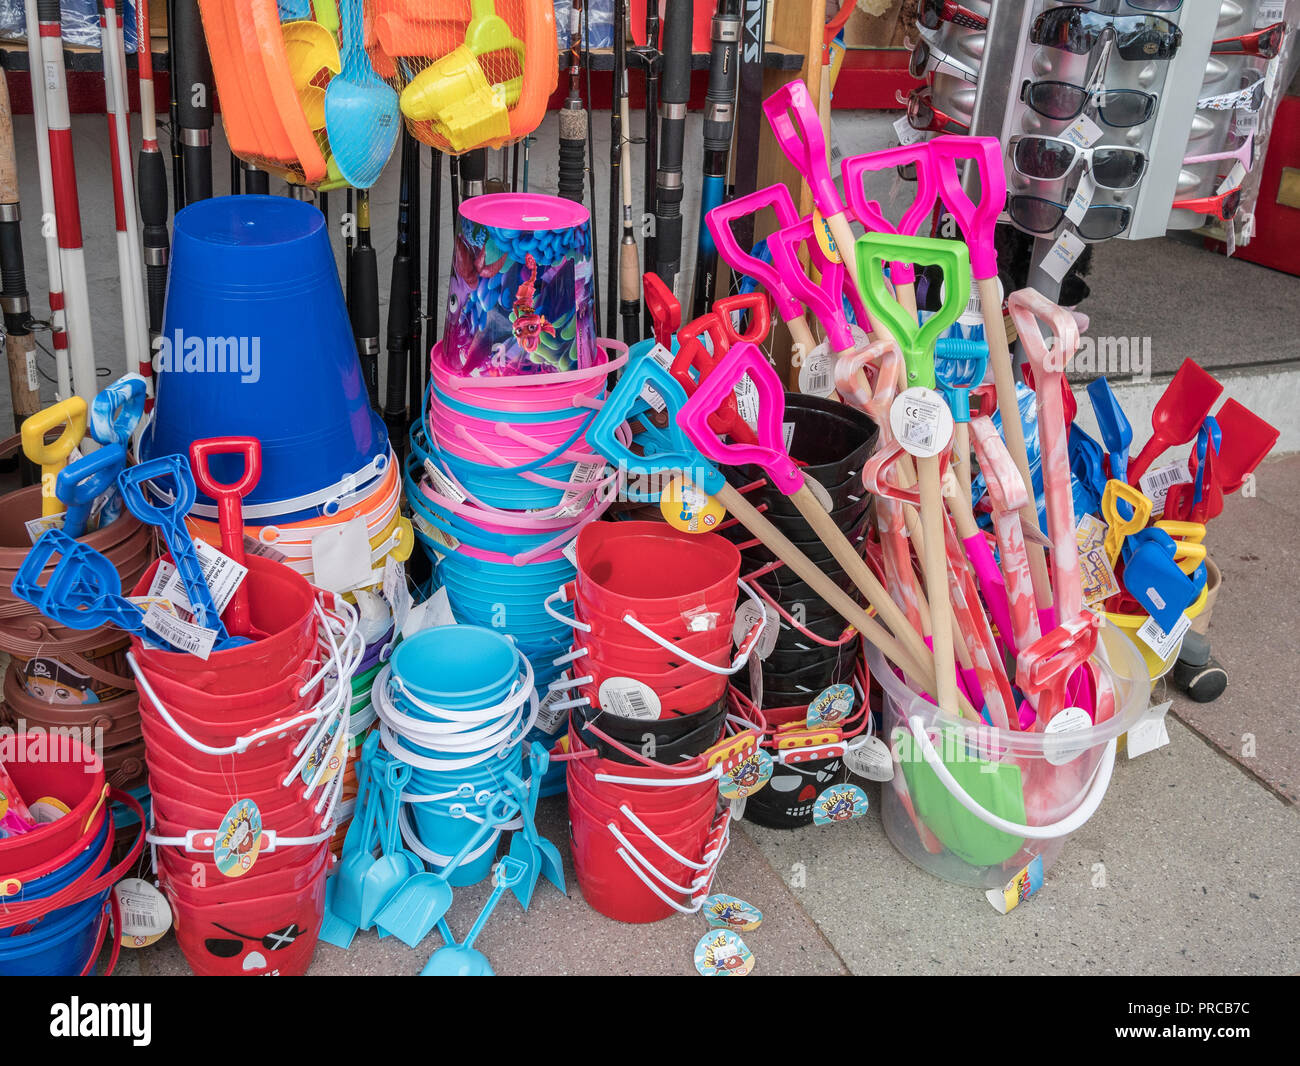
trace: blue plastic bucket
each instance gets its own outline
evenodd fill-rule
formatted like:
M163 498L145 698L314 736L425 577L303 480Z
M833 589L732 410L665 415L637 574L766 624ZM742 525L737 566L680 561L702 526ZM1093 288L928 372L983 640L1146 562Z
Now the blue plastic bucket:
M392 671L406 689L423 702L450 710L473 710L488 707L505 699L517 677L519 669L519 654L514 644L497 630L469 625L447 625L424 630L402 642L391 657Z
M534 482L525 478L518 472L465 459L433 444L429 453L436 463L443 465L468 492L484 503L503 509L519 510L557 507L563 497L564 489ZM576 465L573 461L538 468L535 472L541 476L556 482L567 482L572 479Z
M179 211L175 219L162 345L157 361L157 405L141 444L142 459L188 452L193 440L221 436L255 436L262 442L262 475L244 505L269 504L319 492L389 453L386 430L369 404L325 219L313 205L287 198L243 195L202 200ZM212 465L215 480L233 483L242 469L239 457L216 457ZM309 519L321 513L317 507L276 515L278 523Z
M8 936L0 935L0 977L33 976L78 976L85 967L97 940L100 914L108 895L106 891L79 903L63 908L44 918L28 932Z
M480 824L468 818L455 818L430 810L422 809L424 805L411 805L415 830L420 841L429 851L449 858L456 855L478 831ZM496 857L496 847L488 844L482 856L465 861L447 880L452 887L465 887L477 883L487 876Z
M52 895L85 874L97 861L101 870L109 857L103 850L109 832L110 820L105 818L94 840L70 861L51 873L25 882L21 890L5 898L7 904L34 900ZM4 919L3 910L0 910L0 926L3 926ZM0 936L6 935L6 930L0 928Z

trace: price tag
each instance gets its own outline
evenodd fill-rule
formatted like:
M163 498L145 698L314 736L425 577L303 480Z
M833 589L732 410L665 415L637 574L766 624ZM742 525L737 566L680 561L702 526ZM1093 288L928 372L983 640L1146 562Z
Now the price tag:
M1222 195L1241 186L1247 172L1245 167L1240 160L1237 160L1227 175L1217 188L1216 195Z
M199 538L195 538L193 544L202 569L204 579L210 591L218 614L222 614L248 572L246 568ZM164 560L160 562L149 594L168 599L180 609L188 613L194 612L176 568ZM164 576L164 566L166 571L162 584L158 586L158 578Z
M576 537L564 545L562 549L562 554L573 566L577 567L577 556Z
M694 961L697 971L703 976L744 976L752 971L756 963L753 954L738 934L729 929L713 929L701 937L695 948Z
M577 488L571 488L566 490L562 498L560 508L555 513L553 517L557 519L575 517L587 508L592 494ZM585 485L599 480L605 474L606 466L604 462L591 461L576 464L570 482L574 485Z
M1093 724L1092 718L1087 711L1079 707L1067 707L1057 713L1045 727L1043 748L1044 758L1053 765L1065 765L1079 757L1090 746L1086 737Z
M892 125L899 145L905 147L917 143L923 139L926 131L916 130L909 122L907 116L903 116L895 121Z
M1162 512L1169 490L1175 485L1192 483L1194 479L1190 472L1188 460L1184 459L1149 471L1142 475L1139 486L1142 493L1152 500L1153 512Z
M816 346L803 361L799 368L798 379L798 388L800 393L818 397L830 397L835 392L834 371L835 362L825 341Z
M602 681L598 691L598 699L601 709L620 717L637 720L658 720L663 710L658 695L648 685L630 677L612 677Z
M401 633L404 624L409 615L412 604L410 592L408 588L404 563L396 560L390 555L386 557L383 569L382 589L383 597L392 609L394 629Z
M62 528L65 517L65 511L52 515L38 517L24 522L28 537L33 545L46 530L53 528Z
M430 458L426 458L423 465L427 477L434 488L441 495L458 503L465 503L468 497L436 465Z
M282 563L286 561L286 557L272 546L265 543L249 535L245 534L243 539L245 554L251 555Z
M566 708L557 708L557 704L566 702L568 694L564 689L558 689L549 692L540 704L536 725L549 735L556 735L562 726L567 722L568 714Z
M448 552L453 552L460 547L460 541L418 514L412 514L413 524L435 545L434 550L436 554L444 555ZM369 554L368 540L365 553Z
M995 910L1004 915L1037 892L1043 884L1044 874L1042 855L1037 856L1001 889L994 889L986 891L986 897Z
M456 621L450 605L447 589L442 586L426 600L413 606L400 630L404 639L408 639L416 633L428 628L445 625L455 625Z
M779 617L774 607L769 604L763 604L761 612L758 606L751 600L747 600L736 608L732 634L734 644L738 647L759 619L761 614L767 618L763 631L752 651L752 657L762 661L769 657L776 645L780 632Z
M1072 198L1065 215L1066 219L1077 226L1081 223L1094 198L1096 186L1090 171L1085 171Z
M1079 520L1076 530L1076 540L1079 551L1086 551L1103 545L1108 528L1105 522L1091 514L1084 514Z
M1078 557L1082 589L1085 603L1091 606L1099 605L1120 592L1120 586L1103 546L1096 545L1080 551Z
M251 800L240 800L233 805L223 818L217 833L214 845L214 860L219 872L228 877L239 877L251 870L257 859L262 845L262 817L257 804Z
M1149 708L1143 716L1128 732L1126 738L1126 747L1127 755L1130 760L1169 744L1170 740L1168 732L1166 715L1172 704L1172 700Z
M1075 234L1067 230L1062 232L1048 252L1041 267L1058 284L1083 251L1086 244Z
M855 701L853 689L848 684L836 684L827 688L820 693L809 703L806 718L807 729L837 727L847 719L852 712Z
M869 736L860 744L848 748L843 757L843 763L848 770L855 775L872 781L885 782L892 780L894 773L894 762L889 748L879 737Z
M1100 126L1086 115L1081 115L1074 123L1061 133L1061 139L1071 142L1082 148L1089 148L1100 139L1104 132Z
M660 413L666 410L666 404L664 400L648 381L642 388L640 396L644 400L649 403L653 410ZM673 362L673 356L670 350L663 345L656 343L647 356L665 368L670 368Z
M118 903L121 922L120 939L122 946L134 949L146 947L160 940L172 924L172 911L165 897L154 886L139 878L126 878L115 885L113 891Z
M661 494L660 509L669 525L676 529L690 533L708 532L717 528L725 515L725 509L715 498L689 482L684 476L676 476Z
M1137 635L1152 651L1160 659L1169 659L1179 647L1183 638L1190 627L1191 622L1187 614L1183 613L1168 632L1164 631L1154 619L1149 617L1137 630Z
M796 426L794 422L785 422L782 427L783 443L785 452L789 453L791 448Z
M890 411L891 426L896 438L909 454L922 458L937 456L950 444L955 426L950 410L940 394L932 390L919 386L906 389L895 400Z
M1264 28L1283 21L1285 12L1286 0L1261 0L1257 8L1253 28L1258 29Z
M1238 109L1234 114L1232 122L1232 132L1237 136L1244 137L1256 131L1258 124L1258 112L1245 109Z
M749 931L758 927L764 918L762 912L747 902L736 897L723 894L716 894L708 897L704 902L702 913L711 927L733 929L739 931Z
M756 386L746 374L735 386L733 390L737 403L740 416L751 429L757 429L760 404L760 397Z
M851 784L838 784L828 788L815 800L813 811L813 824L819 826L847 822L863 817L868 812L869 800L865 793L859 786Z
M215 630L209 629L184 621L164 609L155 601L146 609L143 620L145 628L156 634L166 642L179 650L185 651L207 660L210 656L216 636Z
M311 543L312 567L315 585L332 592L341 593L371 584L371 575L369 535L365 517L360 515L339 526L328 528L313 536Z

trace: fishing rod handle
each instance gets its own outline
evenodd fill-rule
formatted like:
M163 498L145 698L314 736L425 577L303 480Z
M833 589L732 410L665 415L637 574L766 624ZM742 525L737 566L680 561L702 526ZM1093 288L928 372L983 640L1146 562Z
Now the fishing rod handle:
M734 10L735 5L727 0L723 0L711 23L711 49L709 85L706 93L703 126L703 145L705 151L723 152L730 150L735 118L735 98L738 81L738 47L742 22Z
M351 309L352 328L365 383L372 406L378 407L378 364L380 351L379 282L376 252L371 246L354 248L352 264L352 285L353 299Z
M582 203L584 198L586 139L586 110L579 108L571 108L567 106L559 111L559 156L558 195L575 203Z

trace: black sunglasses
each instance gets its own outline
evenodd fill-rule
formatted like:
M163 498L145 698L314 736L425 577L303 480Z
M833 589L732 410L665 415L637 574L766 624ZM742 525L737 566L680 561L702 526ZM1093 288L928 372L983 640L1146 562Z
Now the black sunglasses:
M303 935L304 930L295 923L270 933L260 938L243 934L218 924L215 927L238 939L212 938L205 939L204 946L209 953L220 958L232 958L244 950L246 943L260 940L261 945L268 951L274 951L289 947L299 936Z
M1020 97L1030 109L1050 119L1064 121L1075 119L1085 111L1091 101L1096 100L1098 117L1104 124L1118 128L1137 126L1149 120L1154 112L1157 99L1155 95L1139 90L1088 89L1068 82L1056 81L1026 82L1022 86Z
M1173 58L1181 42L1181 31L1170 20L1154 15L1116 15L1093 12L1080 7L1070 6L1049 9L1038 16L1031 27L1030 42L1081 55L1090 53L1102 39L1107 30L1114 31L1116 52L1125 60L1167 60Z
M1035 234L1053 233L1064 219L1068 206L1036 196L1015 195L1008 198L1008 211L1012 220L1019 228ZM1121 205L1096 205L1089 207L1076 227L1079 237L1086 242L1103 241L1117 236L1128 227L1132 213L1131 208Z

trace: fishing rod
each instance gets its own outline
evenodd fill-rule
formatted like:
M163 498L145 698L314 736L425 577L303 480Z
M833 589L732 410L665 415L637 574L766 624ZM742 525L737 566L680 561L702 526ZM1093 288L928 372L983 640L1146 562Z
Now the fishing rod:
M733 153L733 183L726 198L733 200L757 191L760 140L762 128L763 70L767 0L743 0L743 13L739 51L739 69L735 123L735 145ZM748 213L738 219L733 227L739 246L747 251L754 246L754 213Z
M345 301L351 315L353 304L353 264L356 222L355 190L349 185L345 192L345 224L343 228L345 245L344 270L344 285Z
M211 131L213 124L212 88L213 76L196 0L176 0L175 13L176 17L174 63L174 78L181 85L177 100L179 131L183 164L183 205L212 197Z
M558 195L577 203L583 203L586 178L586 144L588 117L580 90L580 34L581 0L573 0L569 23L570 43L569 92L559 113Z
M692 54L692 0L667 0L664 22L664 57L660 106L659 165L656 176L656 248L655 271L677 296L677 277L681 262L682 230L681 202L683 197L682 174L686 114L689 95Z
M619 260L619 305L624 343L631 345L640 340L641 292L641 275L632 209L631 129L626 41L629 17L626 0L618 0L615 28L615 45L616 65L622 72L619 90L619 105L621 128L620 160L622 219L622 237Z
M231 151L229 162L229 173L230 195L239 195L242 191L242 171L240 159Z
M408 348L410 341L410 234L409 167L406 160L407 148L404 139L399 194L397 239L391 274L388 313L386 398L383 416L388 429L391 445L400 459L405 454L407 421L407 389L406 380Z
M61 296L67 333L71 388L89 404L98 390L97 386L88 289L84 255L66 75L62 45L60 0L27 0L28 41L40 41L40 63L31 63L32 71L39 76L34 79L34 95L44 93L44 122L48 132L47 164L50 168L50 184L53 215L46 211L45 219L55 218L63 289ZM53 286L50 305L54 309Z
M431 174L429 204L429 216L428 287L426 316L428 320L428 345L431 350L438 337L438 317L439 308L437 303L440 287L441 227L443 153L435 148L431 148Z
M659 49L660 18L657 2L646 3L645 19L646 45L634 50L642 65L644 73L644 131L643 218L653 217L655 212L655 189L658 166L658 100L662 55ZM656 234L653 226L644 237L644 260L648 268L656 262ZM650 307L646 304L641 332L648 335L653 329Z
M106 94L106 106L119 258L119 278L123 316L124 342L129 366L132 352L139 372L149 382L152 378L151 347L144 291L141 243L135 207L136 199L131 161L129 114L124 35L115 0L104 0L101 17L102 63Z
M178 81L176 59L178 54L176 33L178 0L166 0L167 24L167 38L169 62L169 148L172 159L172 172L173 200L178 211L185 204L184 185L184 158L181 151L179 129L179 107L177 91Z
M269 174L265 171L245 162L242 164L244 193L252 195L269 195Z
M137 160L137 195L142 226L143 256L146 286L148 322L151 338L162 333L170 246L168 227L169 206L165 163L159 147L149 24L149 0L136 0L138 69L142 138Z
M618 254L621 233L619 205L622 199L622 185L621 178L624 134L619 96L626 81L626 59L621 24L618 17L623 0L616 0L613 30L613 52L614 66L611 85L610 137L607 247L608 252L606 297L607 307L605 322L612 336L617 336L620 308L620 250Z
M419 145L404 128L403 164L409 171L409 184L408 191L412 214L408 237L408 253L410 260L409 314L408 369L407 373L408 407L412 419L418 416L423 404L423 331L421 233L422 184Z
M599 243L595 226L597 214L594 131L591 108L586 111L587 161L587 184L589 199L592 271L591 276L593 324L598 337L604 333L600 295ZM589 105L593 103L591 73L590 34L590 1L582 8L582 32L581 37L586 99Z
M376 252L371 242L370 194L368 190L357 189L355 223L357 236L356 247L351 256L352 261L349 306L353 332L363 376L372 407L379 410L378 375L380 349L379 294L379 282Z
M708 311L714 299L717 285L718 257L717 249L706 223L707 213L724 201L734 125L738 74L737 65L741 23L738 0L719 0L717 11L712 20L710 70L703 124L704 180L702 187L691 317L699 317Z
M11 106L6 78L0 77L0 309L3 315L11 400L15 430L19 430L26 419L40 411L39 375L37 367L23 252L17 163L15 153ZM35 475L34 468L20 458L25 483L31 483Z

